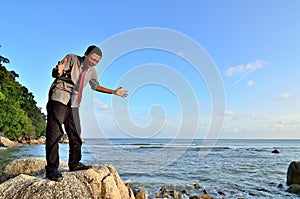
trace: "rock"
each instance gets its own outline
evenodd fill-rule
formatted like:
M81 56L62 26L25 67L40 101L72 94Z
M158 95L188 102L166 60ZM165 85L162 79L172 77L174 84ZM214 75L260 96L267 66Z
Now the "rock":
M10 140L4 136L0 136L0 146L7 147L12 147L17 145L19 143Z
M296 184L300 184L300 162L292 161L294 162L291 162L288 168L287 173L287 179L286 183L287 185Z
M271 192L270 191L264 188L257 188L257 191L267 192Z
M143 190L139 190L135 196L135 199L146 199L147 197L147 191Z
M61 137L59 142L63 144L68 144L69 142L69 140L67 134L63 134L63 136Z
M277 188L281 188L280 189L284 187L283 184L279 183L281 184L278 184Z
M175 199L182 199L183 198L182 194L181 194L175 190L173 190L173 192L172 190L170 195Z
M281 152L277 149L274 149L272 152L272 153L279 154Z
M161 193L163 194L167 193L167 187L166 186L162 186L160 190Z
M22 143L23 144L45 144L46 140L46 137L44 136L37 137L35 136L19 136L18 138L18 142Z
M37 144L37 141L35 136L24 136L22 140L22 143L33 144Z
M46 160L39 158L33 158L31 159L22 159L11 162L4 170L3 175L14 177L0 184L0 198L10 199L15 198L31 199L50 198L77 198L122 199L133 199L135 198L131 189L126 186L121 179L118 173L113 166L106 164L94 164L92 169L70 172L68 170L67 163L60 164L60 168L63 176L63 180L59 182L51 181L45 178L45 168Z
M209 195L205 194L201 195L199 195L191 196L190 199L213 199L213 197Z
M292 184L292 186L291 184L287 190L287 192L295 194L299 194L300 192L300 185L298 184Z
M26 159L20 159L12 161L12 162L5 167L0 177L0 183L2 183L7 180L15 177L19 175L20 174L26 174L36 176L43 176L45 173L44 168L46 164L46 160L42 158L30 158ZM60 166L65 167L68 165L66 164L61 163Z
M23 144L28 144L27 141L28 140L22 139L21 142Z
M222 191L218 191L219 196L220 195L225 195L223 196L227 195Z
M150 197L151 199L164 198L172 198L170 195L166 193L162 194L160 193L156 193L156 194Z
M41 136L37 138L38 143L41 144L45 144L46 142L46 137L45 136Z
M202 186L198 183L194 184L194 186L195 189L200 189L201 187Z

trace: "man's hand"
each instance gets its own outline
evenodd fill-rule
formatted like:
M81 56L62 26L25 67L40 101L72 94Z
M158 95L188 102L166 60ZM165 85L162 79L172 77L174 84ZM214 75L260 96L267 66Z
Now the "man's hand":
M56 67L58 71L58 76L60 76L61 75L64 68L65 68L66 60L65 58L63 61L58 61L58 65L57 63Z
M116 95L124 98L128 96L127 92L129 91L125 90L121 90L122 88L122 87L120 87L115 90L114 91L115 96Z

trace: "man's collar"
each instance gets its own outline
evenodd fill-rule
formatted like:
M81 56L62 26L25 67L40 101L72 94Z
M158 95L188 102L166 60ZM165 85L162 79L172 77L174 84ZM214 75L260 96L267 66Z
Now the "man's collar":
M85 56L81 56L83 57L80 57L80 64L81 62L80 66L82 69L82 70L86 69L88 72L89 68L84 66L84 64Z

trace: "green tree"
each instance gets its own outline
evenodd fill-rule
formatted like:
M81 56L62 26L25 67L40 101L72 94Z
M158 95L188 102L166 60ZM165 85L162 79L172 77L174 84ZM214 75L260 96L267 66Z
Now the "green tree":
M1 63L9 63L9 59L6 58L0 55L0 132L4 133L9 139L16 140L19 136L30 135L38 136L45 135L46 119L45 115L41 112L41 108L38 108L33 94L29 92L27 88L16 81L16 78L20 76L14 71L8 71Z

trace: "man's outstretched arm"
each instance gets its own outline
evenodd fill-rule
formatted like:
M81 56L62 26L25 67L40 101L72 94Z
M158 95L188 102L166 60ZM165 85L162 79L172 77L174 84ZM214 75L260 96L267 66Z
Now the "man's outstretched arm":
M110 94L114 94L116 95L125 98L123 97L127 97L128 94L126 93L129 91L125 90L120 90L123 88L121 87L120 87L115 90L110 89L100 86L99 85L96 89L96 91Z

